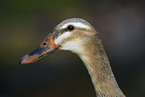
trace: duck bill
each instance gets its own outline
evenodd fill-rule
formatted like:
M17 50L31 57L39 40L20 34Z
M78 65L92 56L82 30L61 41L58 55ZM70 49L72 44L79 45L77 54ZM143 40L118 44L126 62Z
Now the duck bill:
M21 57L20 64L25 64L32 63L38 60L47 55L57 51L61 48L59 47L61 46L55 45L54 40L55 36L56 38L57 32L53 32L55 33L49 34L48 38L41 43L37 48L33 50L29 53L27 54L22 58Z

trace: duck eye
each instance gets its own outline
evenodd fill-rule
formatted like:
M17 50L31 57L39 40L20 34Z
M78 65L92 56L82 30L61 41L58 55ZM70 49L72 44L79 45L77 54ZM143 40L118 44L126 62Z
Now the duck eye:
M66 28L71 31L74 30L74 26L70 25Z

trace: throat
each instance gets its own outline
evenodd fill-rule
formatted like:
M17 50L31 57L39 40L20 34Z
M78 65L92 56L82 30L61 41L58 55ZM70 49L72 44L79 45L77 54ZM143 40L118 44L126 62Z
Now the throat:
M98 97L125 97L125 96L122 92L117 83L113 74L107 57L102 45L101 46L101 42L99 42L99 45L96 45L100 47L92 47L92 45L85 45L87 49L86 49L85 53L81 54L80 57L84 63L86 67L87 68L92 80L93 85L94 85L95 90Z

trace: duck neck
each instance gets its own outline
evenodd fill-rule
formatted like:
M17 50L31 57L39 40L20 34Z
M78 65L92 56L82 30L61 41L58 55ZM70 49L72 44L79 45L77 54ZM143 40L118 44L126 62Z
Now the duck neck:
M87 68L92 80L92 82L94 85L95 90L98 97L125 97L125 96L119 87L112 72L109 62L104 49L100 40L100 39L96 38L99 40L95 41L97 40L91 40L93 41L84 45L85 47L85 51L83 51L84 53L80 55L80 57L83 61L85 64L86 68Z

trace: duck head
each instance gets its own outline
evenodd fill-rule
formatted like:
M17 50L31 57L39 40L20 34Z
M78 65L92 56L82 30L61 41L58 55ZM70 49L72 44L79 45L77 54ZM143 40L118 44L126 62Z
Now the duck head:
M27 54L21 59L20 64L25 64L34 62L47 55L60 50L68 50L73 52L77 54L81 54L84 50L83 46L85 46L85 44L89 43L90 40L92 36L93 36L97 33L96 32L92 26L86 21L82 19L78 18L71 18L73 19L68 19L62 22L55 27L52 33L49 34L46 38L37 48L33 50L29 53Z

